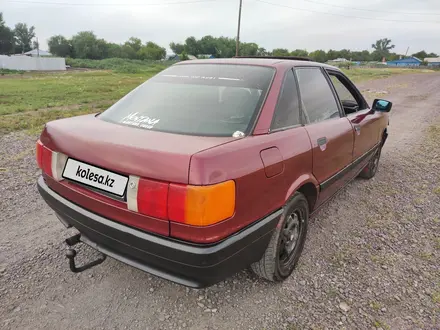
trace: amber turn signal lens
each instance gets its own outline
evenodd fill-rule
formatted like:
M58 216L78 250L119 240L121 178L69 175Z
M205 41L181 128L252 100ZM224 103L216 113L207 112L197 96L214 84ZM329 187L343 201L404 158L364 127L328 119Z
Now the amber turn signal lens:
M206 226L214 224L229 218L233 216L235 209L235 181L227 181L225 182L208 186L188 186L171 184L169 193L168 210L169 219L172 221L181 222L189 225L198 226Z

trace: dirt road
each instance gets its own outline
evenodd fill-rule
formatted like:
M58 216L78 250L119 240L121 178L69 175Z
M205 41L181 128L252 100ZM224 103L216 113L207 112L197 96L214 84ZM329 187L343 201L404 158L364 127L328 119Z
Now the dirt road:
M385 91L384 97L394 102L388 141L384 149L377 176L371 181L356 180L318 213L311 223L307 242L298 268L288 280L281 284L273 284L262 281L245 271L213 287L202 290L188 289L154 277L110 259L100 266L80 274L73 274L68 269L63 239L73 234L73 230L66 231L37 194L35 183L38 174L33 155L35 138L17 132L0 138L0 329L180 329L390 329L440 329L440 149L434 137L440 138L440 132L428 127L440 121L440 73L396 76L360 84L362 90L370 90L371 97ZM93 257L94 251L84 246L80 252L80 261Z

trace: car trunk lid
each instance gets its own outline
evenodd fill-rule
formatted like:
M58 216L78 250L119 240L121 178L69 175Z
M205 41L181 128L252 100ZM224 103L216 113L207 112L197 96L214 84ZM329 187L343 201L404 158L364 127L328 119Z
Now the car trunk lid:
M58 120L47 124L41 136L42 143L50 149L61 153L80 161L125 175L134 175L161 181L187 184L191 156L196 153L234 140L234 137L204 137L166 133L153 131L115 124L101 120L94 115L87 115L66 119Z

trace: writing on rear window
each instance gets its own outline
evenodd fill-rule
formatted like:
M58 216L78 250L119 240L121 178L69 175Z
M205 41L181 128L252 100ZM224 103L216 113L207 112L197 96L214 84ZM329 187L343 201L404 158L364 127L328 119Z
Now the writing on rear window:
M152 118L146 115L141 115L137 112L133 112L135 113L131 113L126 116L122 118L121 123L124 124L138 127L146 129L150 129L154 127L157 123L159 123L160 119L154 118Z
M247 65L211 64L180 64L171 67L154 76L134 90L98 116L103 120L131 127L142 128L148 130L200 136L231 136L234 132L239 131L248 134L266 95L275 71L273 68Z
M77 177L87 179L91 181L100 183L112 188L115 180L111 178L107 174L106 176L96 173L95 173L88 168L86 171L86 169L82 169L80 165L78 165L78 167L76 171L76 175Z

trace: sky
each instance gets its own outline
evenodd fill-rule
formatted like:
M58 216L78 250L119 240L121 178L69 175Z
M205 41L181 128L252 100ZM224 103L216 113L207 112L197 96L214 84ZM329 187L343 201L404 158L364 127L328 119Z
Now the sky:
M243 0L241 34L241 41L254 42L269 50L274 48L303 49L310 51L321 49L325 50L332 49L371 50L371 44L381 38L390 38L395 46L394 52L405 54L409 46L409 54L422 50L440 54L440 0L372 0L368 1L344 0ZM235 37L237 32L237 24L239 0L0 0L0 9L8 26L13 27L18 21L34 26L42 49L47 49L47 39L53 35L59 34L69 37L80 31L94 31L97 36L111 42L122 43L132 36L137 37L144 41L153 41L166 48L170 54L169 42L183 42L189 36L201 37L205 35Z

